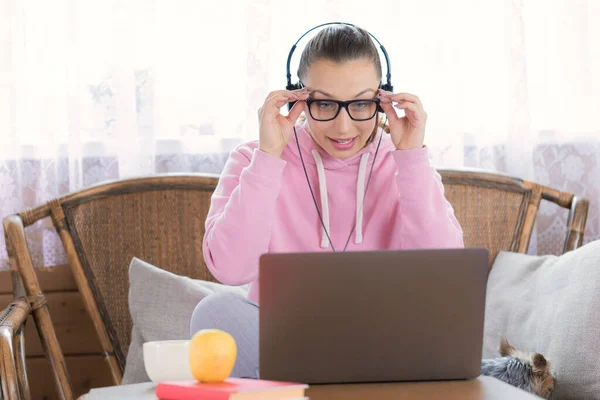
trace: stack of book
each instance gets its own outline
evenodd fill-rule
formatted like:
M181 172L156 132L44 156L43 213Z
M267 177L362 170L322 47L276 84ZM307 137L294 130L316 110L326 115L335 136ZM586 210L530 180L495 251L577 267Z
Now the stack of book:
M194 381L163 382L158 384L156 388L156 396L161 400L296 400L307 399L304 394L309 385L298 383L271 381L255 379L233 378L228 378L224 382L216 383L202 383Z

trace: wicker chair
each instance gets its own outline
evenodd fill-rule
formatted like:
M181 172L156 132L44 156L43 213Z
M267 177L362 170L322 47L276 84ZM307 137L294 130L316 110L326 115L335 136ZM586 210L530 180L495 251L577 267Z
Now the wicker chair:
M528 250L536 216L542 199L549 201L569 210L563 253L581 246L583 239L589 204L588 200L572 194L556 190L528 181L500 174L494 174L478 170L464 170L440 170L447 200L453 205L456 216L464 231L464 242L467 247L484 247L490 250L490 267L498 252L502 250L524 253Z
M42 296L26 244L24 228L50 215L63 244L78 287L95 327L115 384L120 384L129 345L132 323L128 308L128 266L131 259L135 256L175 273L199 279L214 281L203 260L201 243L211 195L218 181L217 175L165 175L152 177L126 180L103 184L70 194L33 209L5 218L4 224L9 260L14 271L18 271L17 288L29 296ZM442 171L446 192L465 231L466 246L487 246L494 258L498 250L526 251L540 199L545 198L571 209L566 249L574 249L581 244L587 212L587 202L575 196L504 176L474 172ZM47 305L37 301L32 311L40 337L48 352L60 396L70 400L73 395L63 356L52 325Z
M73 193L39 207L5 218L4 225L9 260L12 269L19 272L21 280L17 282L28 295L40 295L41 291L26 244L24 228L50 215L62 242L77 285L96 330L115 384L120 383L129 346L132 324L128 308L128 265L134 255L177 274L205 280L215 280L206 267L202 253L202 240L204 233L204 220L210 204L210 198L218 181L218 175L168 175L121 181L100 185ZM52 366L60 397L70 399L74 397L62 354L46 304L32 311L42 342L46 344L47 354Z

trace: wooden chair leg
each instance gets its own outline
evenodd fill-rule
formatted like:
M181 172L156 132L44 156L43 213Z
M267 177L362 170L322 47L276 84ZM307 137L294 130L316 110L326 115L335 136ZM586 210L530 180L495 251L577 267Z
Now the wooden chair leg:
M7 327L0 327L0 375L2 391L5 400L20 400L21 398L17 376L17 371L14 360L13 345L13 333L11 329Z
M34 271L33 264L26 244L22 220L17 216L10 216L4 219L4 227L7 250L11 264L15 266L18 274L13 275L14 292L24 291L31 306L32 313L44 351L51 365L59 398L65 400L73 400L74 396L64 357L53 326L47 304Z
M32 306L33 310L33 315L36 326L44 351L48 356L57 386L58 394L61 399L70 400L74 399L72 388L66 365L50 316L47 304L41 306Z
M27 322L26 318L23 324L14 335L14 348L16 368L19 380L20 389L22 398L26 400L31 400L30 389L28 381L26 366L25 337L24 332ZM13 286L13 293L15 298L25 298L26 294L21 280L17 271L13 269L11 274ZM30 312L28 309L28 316Z
M25 323L19 330L16 334L14 338L14 345L15 359L17 375L19 379L19 385L22 398L26 400L31 400L31 396L29 384L26 367L25 338L24 332L25 328Z
M563 248L563 253L576 249L582 246L589 206L589 201L577 196L573 196L567 224L567 234Z

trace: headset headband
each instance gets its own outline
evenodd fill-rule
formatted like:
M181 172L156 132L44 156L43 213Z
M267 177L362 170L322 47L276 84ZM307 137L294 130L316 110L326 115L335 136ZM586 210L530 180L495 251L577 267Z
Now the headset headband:
M298 44L302 38L312 31L323 26L336 24L339 25L345 25L357 28L354 24L342 22L330 22L328 23L321 24L312 28L303 34L295 43L292 47L290 51L287 59L286 68L286 72L287 84L286 89L289 90L299 89L300 88L299 84L292 84L291 81L290 65L292 56ZM386 64L387 69L386 80L386 84L380 87L385 90L393 91L393 87L391 83L391 67L389 59L388 54L385 48L379 41L376 37L369 32L367 32L378 44L384 56Z

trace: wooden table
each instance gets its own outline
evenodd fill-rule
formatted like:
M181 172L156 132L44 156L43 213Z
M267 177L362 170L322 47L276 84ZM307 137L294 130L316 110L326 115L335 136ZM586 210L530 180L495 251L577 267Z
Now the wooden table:
M328 385L311 386L306 393L311 400L342 400L375 399L379 400L396 399L407 399L418 400L422 399L469 400L527 400L540 399L538 397L516 388L494 378L483 376L476 379L467 381L421 382L365 384Z
M354 400L375 399L380 400L395 399L409 399L418 400L422 399L467 400L534 400L539 398L502 382L494 378L482 376L474 380L467 381L421 382L364 384L326 385L315 385L308 388L307 395L310 400ZM94 389L88 394L81 397L80 400L97 400L101 399L112 400L120 399L131 400L156 400L154 393L155 383L144 383L133 385L126 385L113 387Z

